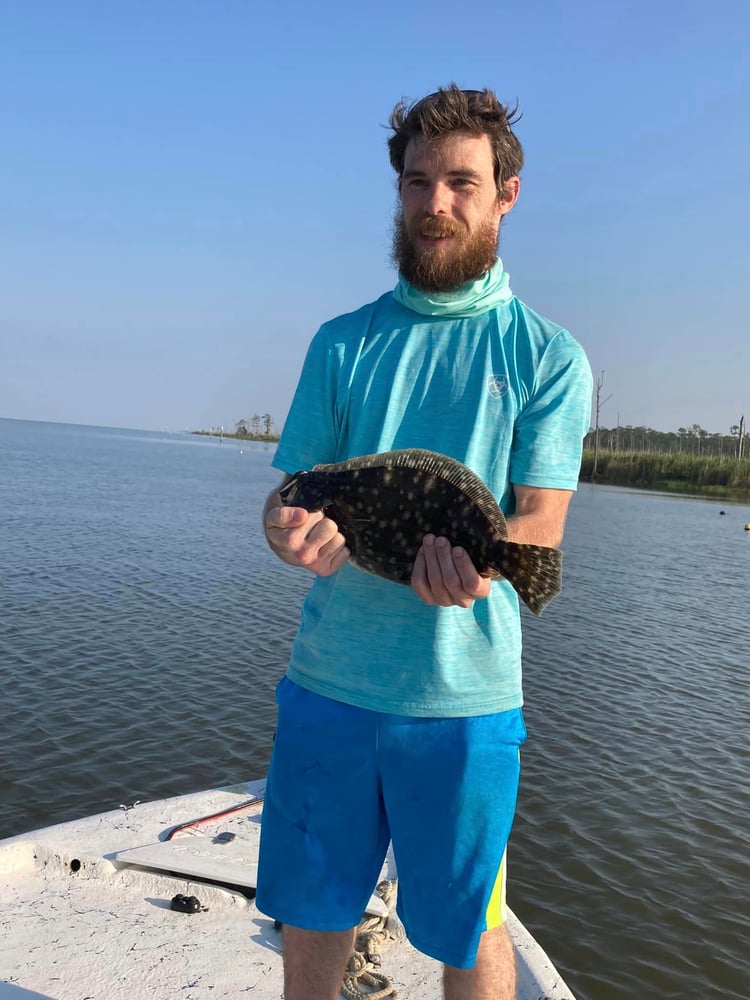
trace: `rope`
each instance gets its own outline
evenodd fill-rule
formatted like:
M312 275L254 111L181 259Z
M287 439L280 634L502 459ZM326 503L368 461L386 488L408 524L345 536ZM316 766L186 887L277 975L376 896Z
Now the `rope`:
M263 803L265 792L262 791L252 798L238 805L227 808L218 812L183 823L170 829L163 839L169 841L177 834L217 819L225 817Z
M389 998L398 1000L398 995L391 979L379 970L380 964L380 949L396 936L388 926L389 918L366 914L358 928L355 947L345 972L341 991L348 1000L385 1000ZM378 885L376 891L390 911L397 892L397 881L383 880Z

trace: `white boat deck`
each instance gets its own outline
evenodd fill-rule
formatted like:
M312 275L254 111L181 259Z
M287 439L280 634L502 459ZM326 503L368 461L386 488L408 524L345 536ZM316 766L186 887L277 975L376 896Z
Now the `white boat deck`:
M61 1000L198 1000L252 996L258 1000L282 997L281 935L248 897L247 887L254 885L254 864L262 808L260 804L183 832L168 842L164 838L175 826L243 804L262 793L263 781L140 804L0 841L0 1000L27 1000L32 996ZM517 950L518 1000L574 1000L571 993L542 950L512 913L508 924ZM440 996L440 966L399 939L388 941L381 951L382 971L392 979L401 1000L437 1000ZM171 898L179 894L198 897L203 909L193 915L170 910ZM235 835L226 844L215 839L221 832Z

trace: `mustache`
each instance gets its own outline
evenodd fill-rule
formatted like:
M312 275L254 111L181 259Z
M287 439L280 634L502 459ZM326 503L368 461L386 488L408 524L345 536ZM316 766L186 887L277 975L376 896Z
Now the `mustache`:
M463 228L456 222L443 216L434 216L428 215L416 224L416 228L421 236L432 238L441 238L459 235Z

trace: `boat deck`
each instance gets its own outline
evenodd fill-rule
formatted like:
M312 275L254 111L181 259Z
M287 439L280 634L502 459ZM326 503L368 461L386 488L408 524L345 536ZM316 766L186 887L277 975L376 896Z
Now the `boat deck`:
M34 995L57 1000L153 1000L256 997L278 999L282 994L281 934L255 906L248 885L254 884L254 858L262 808L260 803L166 838L175 826L260 799L264 783L258 781L129 807L0 841L0 1000L25 1000ZM402 937L398 936L383 946L381 971L391 978L401 1000L433 1000L441 996L439 964L415 951ZM518 1000L574 1000L547 956L512 913L508 923L518 956ZM178 913L169 907L176 894L198 897L203 909L196 913ZM144 855L125 853L149 845Z

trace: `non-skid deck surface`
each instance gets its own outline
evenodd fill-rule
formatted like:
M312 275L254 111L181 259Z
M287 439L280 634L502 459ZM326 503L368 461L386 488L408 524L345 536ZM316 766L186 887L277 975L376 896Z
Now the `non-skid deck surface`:
M248 993L256 1000L278 1000L284 990L280 935L270 919L259 913L248 893L210 883L225 882L228 869L236 887L252 882L261 819L256 809L196 826L168 841L164 839L176 825L238 805L263 789L260 781L121 809L0 841L0 1000L31 1000L27 993L57 1000L239 1000ZM518 959L518 1000L574 1000L544 952L511 913L509 927ZM382 970L393 979L401 1000L438 1000L441 996L441 967L403 942L391 941L382 950ZM170 910L171 899L178 893L197 896L204 909L192 915ZM222 834L235 833L226 843L216 839Z

